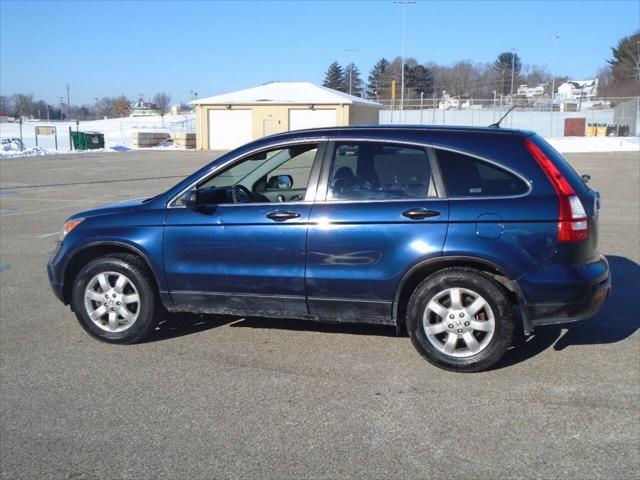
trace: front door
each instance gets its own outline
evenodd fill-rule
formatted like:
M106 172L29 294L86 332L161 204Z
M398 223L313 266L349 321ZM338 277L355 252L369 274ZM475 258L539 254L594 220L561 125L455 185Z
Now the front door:
M395 292L403 276L412 265L441 254L446 234L449 209L447 200L440 197L432 171L436 167L427 148L380 142L341 142L329 144L331 163L328 169L325 193L319 186L318 198L311 212L307 251L307 290L310 313L328 319L390 323Z
M319 144L303 144L262 152L242 160L226 170L203 180L197 187L197 209L179 205L169 209L164 236L165 270L174 304L185 309L215 313L270 315L307 315L304 280L306 239L311 203L306 197L307 189L314 190L316 179L311 175Z

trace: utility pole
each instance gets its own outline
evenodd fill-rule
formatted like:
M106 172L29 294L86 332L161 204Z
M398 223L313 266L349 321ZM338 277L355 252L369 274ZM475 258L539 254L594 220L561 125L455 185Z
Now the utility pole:
M402 48L401 59L402 57L401 66L401 81L400 112L400 121L402 124L402 113L404 109L404 100L405 82L404 78L405 62L405 34L406 12L406 6L415 4L415 0L394 0L394 4L402 5Z
M67 118L69 118L71 117L70 112L70 84L68 83L66 84L67 96Z

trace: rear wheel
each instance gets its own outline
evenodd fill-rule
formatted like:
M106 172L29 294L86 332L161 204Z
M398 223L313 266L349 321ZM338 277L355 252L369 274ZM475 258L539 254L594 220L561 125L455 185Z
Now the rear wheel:
M436 273L424 280L415 290L409 301L407 309L407 329L412 342L418 351L431 363L447 370L470 372L485 370L495 365L502 357L513 341L515 327L513 308L503 287L489 276L473 269L461 268L449 268Z
M91 261L79 272L74 281L72 297L73 308L79 321L86 331L98 339L113 343L134 343L140 341L154 329L157 323L154 317L157 305L153 282L146 266L139 258L128 254L115 254L99 257Z

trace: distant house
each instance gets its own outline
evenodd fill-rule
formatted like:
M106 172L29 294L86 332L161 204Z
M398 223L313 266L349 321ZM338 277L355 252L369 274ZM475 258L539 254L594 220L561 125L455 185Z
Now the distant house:
M185 115L194 113L194 107L189 105L181 104L175 104L170 107L169 112L172 115Z
M150 102L145 102L142 96L139 100L131 105L131 115L129 116L136 117L143 116L160 115L160 111L158 109L156 105Z
M460 109L461 103L459 98L452 97L445 91L443 91L442 99L438 103L438 109Z
M593 80L568 81L560 85L557 90L557 96L560 99L565 101L570 100L589 100L597 96L598 79L591 79Z
M528 85L524 84L520 85L516 93L517 96L521 96L530 99L536 99L545 95L545 88L546 84L539 84L534 87L529 87Z

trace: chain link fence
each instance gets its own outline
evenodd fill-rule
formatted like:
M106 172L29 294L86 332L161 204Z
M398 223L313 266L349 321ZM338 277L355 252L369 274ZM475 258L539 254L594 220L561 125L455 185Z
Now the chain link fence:
M585 119L585 123L609 126L614 125L626 127L617 131L630 136L640 136L640 97L600 98L552 105L549 99L544 99L531 103L526 102L516 103L515 108L501 124L505 127L535 131L544 137L558 137L564 135L565 119ZM435 98L424 98L422 103L417 99L405 100L403 111L399 110L399 101L379 100L385 107L380 111L379 124L453 125L466 126L487 126L499 120L511 106L497 99L469 99Z

